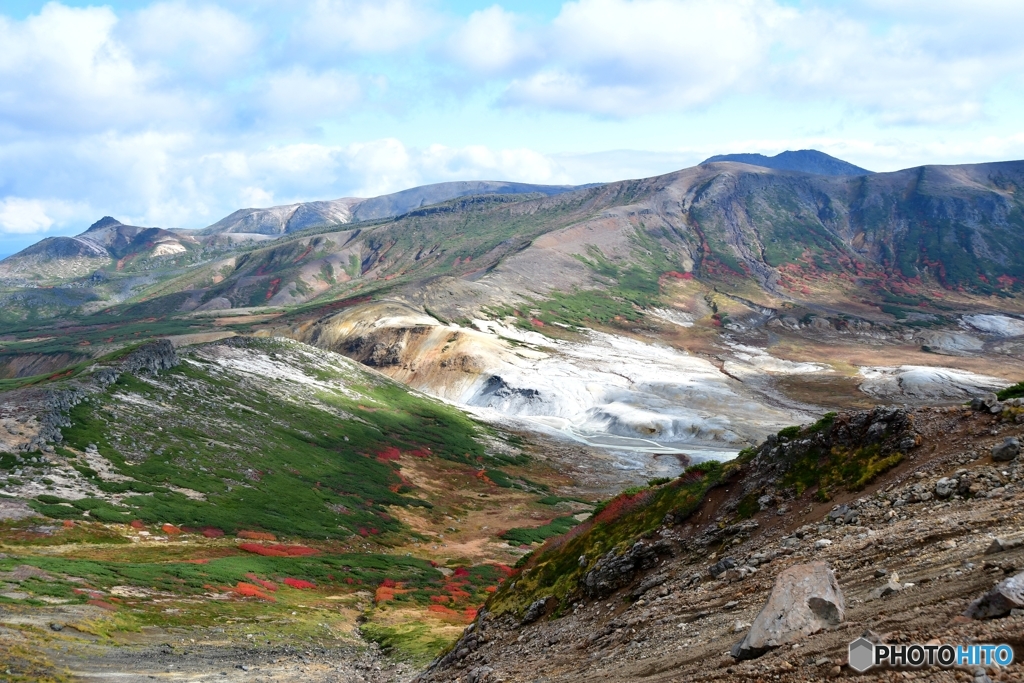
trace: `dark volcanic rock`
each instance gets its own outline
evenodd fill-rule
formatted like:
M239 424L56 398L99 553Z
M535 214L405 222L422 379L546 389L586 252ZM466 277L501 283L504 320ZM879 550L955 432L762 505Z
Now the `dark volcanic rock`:
M1017 457L1020 451L1020 441L1015 437L1008 437L1000 444L993 447L991 452L993 460L998 461L1010 461Z
M639 540L624 554L616 556L614 551L610 551L600 559L590 571L585 574L582 587L585 594L591 598L600 598L613 592L630 583L638 572L657 565L660 555L671 554L671 546L663 541L652 544Z

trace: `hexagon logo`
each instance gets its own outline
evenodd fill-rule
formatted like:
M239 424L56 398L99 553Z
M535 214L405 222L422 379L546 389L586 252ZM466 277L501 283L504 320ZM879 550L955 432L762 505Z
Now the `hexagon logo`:
M848 661L851 668L858 672L864 672L873 666L874 662L874 644L868 639L861 637L849 644L849 654Z

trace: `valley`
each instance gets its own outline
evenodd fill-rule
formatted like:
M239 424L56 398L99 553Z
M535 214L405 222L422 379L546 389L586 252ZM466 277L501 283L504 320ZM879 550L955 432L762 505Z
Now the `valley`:
M503 653L557 623L599 629L641 604L632 593L651 567L632 573L597 621L581 611L581 579L597 559L660 533L685 557L665 580L674 596L726 550L755 555L802 525L810 529L836 504L880 495L953 466L982 467L993 436L1016 435L1018 407L1003 402L989 414L963 406L1024 379L1024 162L868 172L814 157L815 173L721 160L653 178L577 187L451 182L379 197L240 210L200 231L142 228L105 217L77 237L50 238L0 262L0 625L13 680L112 680L124 668L139 680L409 680L485 619L499 620ZM881 454L850 443L769 472L778 439L831 433L831 421L881 410L916 416L913 448L892 437ZM1016 468L997 497L952 499L936 513L970 519L1003 514L997 533L1015 538ZM711 615L716 649L728 622L716 601L735 587L696 584L697 596L683 611ZM877 520L855 540L818 531L838 552L878 533L899 535L913 520ZM694 515L720 529L756 521L767 529L725 539L696 526ZM456 680L474 670L448 657L421 680ZM611 670L588 662L588 680L640 677L640 668ZM495 680L523 680L503 654L488 662ZM551 596L540 626L519 625L532 602ZM551 681L581 665L571 653L552 661ZM960 431L956 446L942 442L943 419ZM535 586L528 577L541 566L560 568ZM739 601L745 610L764 597L762 585ZM980 586L957 577L958 600Z

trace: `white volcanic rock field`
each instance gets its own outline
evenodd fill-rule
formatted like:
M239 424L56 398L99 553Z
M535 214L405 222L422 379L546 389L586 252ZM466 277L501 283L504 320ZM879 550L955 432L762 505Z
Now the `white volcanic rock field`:
M838 375L830 364L781 360L762 348L727 341L730 352L719 367L709 360L655 342L590 330L569 342L489 320L473 320L473 328L443 323L403 303L391 301L356 307L289 334L305 341L345 353L421 391L474 411L485 419L516 419L543 431L556 431L583 442L615 450L657 453L684 452L695 458L725 458L787 425L811 422L825 410L785 398L770 387L773 376ZM1002 380L952 368L907 366L901 367L861 367L857 378L864 393L872 399L902 403L961 401L1007 384Z

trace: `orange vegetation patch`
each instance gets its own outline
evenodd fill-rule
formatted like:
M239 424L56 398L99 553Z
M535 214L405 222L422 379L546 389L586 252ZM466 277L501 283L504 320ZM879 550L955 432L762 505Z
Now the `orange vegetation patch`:
M283 579L283 582L290 587L301 590L312 589L316 587L314 583L305 580L290 578L291 577Z
M276 600L262 591L258 586L248 583L242 582L238 582L234 589L233 589L236 594L243 597L253 597L272 602Z
M266 556L286 557L291 556L305 556L314 555L320 553L315 549L300 545L291 546L278 544L272 545L266 545L254 543L244 543L237 546L242 550L259 555Z
M244 530L239 532L235 535L239 538L251 540L273 541L277 540L275 535L267 532L252 531Z
M163 524L161 529L165 534L172 535L177 535L182 533L181 529L171 524Z
M396 595L412 592L408 589L403 588L403 584L392 579L385 579L375 591L375 603L381 603L393 600Z

